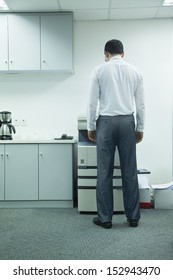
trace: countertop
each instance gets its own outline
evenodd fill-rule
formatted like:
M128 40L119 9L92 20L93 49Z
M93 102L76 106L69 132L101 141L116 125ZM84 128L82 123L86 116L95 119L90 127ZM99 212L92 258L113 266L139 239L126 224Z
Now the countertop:
M47 139L15 139L11 140L0 140L0 144L73 144L77 142L78 141L73 139L71 140L59 140L49 139L51 140Z

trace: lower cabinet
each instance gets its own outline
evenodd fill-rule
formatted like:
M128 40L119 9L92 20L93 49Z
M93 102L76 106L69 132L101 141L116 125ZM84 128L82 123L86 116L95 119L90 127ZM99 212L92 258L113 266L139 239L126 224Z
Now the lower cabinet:
M43 203L43 201L68 201L73 202L73 144L53 144L49 143L43 144L13 144L0 144L0 202L1 200L0 208L5 202L24 201L29 201L37 203Z
M39 147L39 200L72 200L72 184L73 180L72 176L72 145L64 144L57 144L59 145L51 144L40 144Z
M5 146L5 155L4 153L5 161L5 200L38 200L38 145L32 144L10 144Z
M4 184L4 145L0 145L0 200L4 200L5 197L4 194L5 193L4 188L5 187Z

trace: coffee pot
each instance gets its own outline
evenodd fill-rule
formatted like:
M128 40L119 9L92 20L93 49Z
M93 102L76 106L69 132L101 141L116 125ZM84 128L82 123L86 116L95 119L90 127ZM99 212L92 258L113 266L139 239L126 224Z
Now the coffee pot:
M12 133L16 133L15 127L12 124L12 119L11 112L7 111L3 111L1 112L0 113L0 140L12 140Z

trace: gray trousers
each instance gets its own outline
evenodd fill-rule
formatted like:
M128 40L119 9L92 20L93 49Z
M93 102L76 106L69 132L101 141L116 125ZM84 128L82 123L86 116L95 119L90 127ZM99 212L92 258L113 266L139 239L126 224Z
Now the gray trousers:
M112 220L113 212L113 182L114 160L115 152L117 147L118 149L120 160L122 178L123 194L124 206L125 210L125 214L128 219L132 219L139 220L140 218L139 196L139 192L137 175L136 152L136 143L135 130L134 115L128 115L124 116L120 115L118 116L99 116L97 123L97 127L96 131L97 135L97 186L96 190L97 204L98 217L101 222L107 222Z

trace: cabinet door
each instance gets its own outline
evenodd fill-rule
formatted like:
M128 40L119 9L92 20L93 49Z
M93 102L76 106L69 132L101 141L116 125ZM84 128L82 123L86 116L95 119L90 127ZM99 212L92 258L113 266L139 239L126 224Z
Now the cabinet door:
M38 200L38 144L6 144L5 147L5 200Z
M71 72L73 67L72 58L73 48L72 44L73 22L72 14L68 14L64 15L42 15L41 18L41 60L42 58L41 65L41 70L57 70Z
M4 145L0 145L0 200L4 200Z
M72 200L72 144L40 144L39 147L39 200Z
M7 15L1 15L0 18L0 70L8 70L8 36L7 19Z
M38 15L27 15L19 14L13 15L9 15L9 70L40 70L40 21Z

